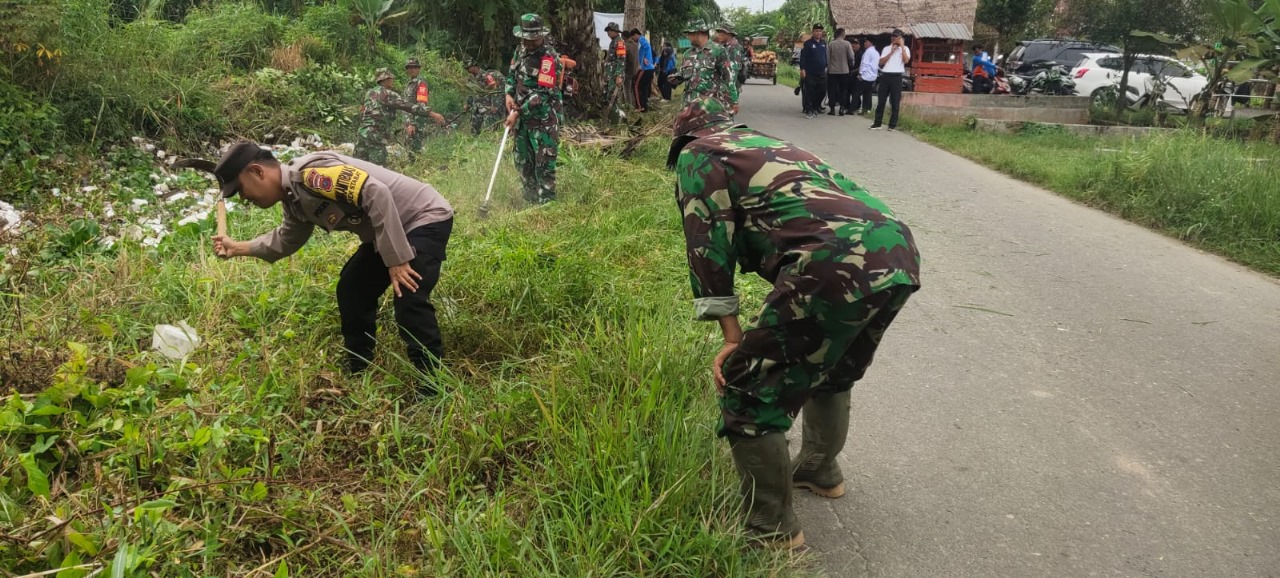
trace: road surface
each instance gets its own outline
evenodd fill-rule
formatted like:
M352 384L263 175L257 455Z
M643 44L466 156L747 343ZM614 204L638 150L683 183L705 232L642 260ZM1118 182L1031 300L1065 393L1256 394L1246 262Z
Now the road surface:
M1084 207L912 139L908 134L868 130L869 120L859 117L804 119L790 88L751 84L745 88L739 121L809 149L882 198L912 227L923 255L923 286L888 333L874 367L854 391L851 431L841 462L850 492L837 501L799 492L796 503L817 566L828 576L1280 576L1280 283L1097 210ZM793 451L799 448L799 425L790 434Z

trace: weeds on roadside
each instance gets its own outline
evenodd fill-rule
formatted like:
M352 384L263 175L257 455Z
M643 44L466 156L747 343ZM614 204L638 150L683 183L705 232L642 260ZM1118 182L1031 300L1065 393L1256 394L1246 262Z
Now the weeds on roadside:
M342 352L332 286L355 241L348 236L318 236L294 258L272 266L254 261L219 261L208 248L208 223L181 229L152 250L124 241L110 254L70 252L43 266L44 275L9 279L0 302L0 377L8 394L0 408L0 566L20 574L64 567L70 576L100 571L124 575L487 576L655 575L676 576L787 575L786 555L744 551L732 512L737 482L712 430L716 413L705 366L714 349L713 328L689 322L687 277L669 176L660 169L666 143L649 142L631 162L573 146L562 149L559 204L533 210L522 206L514 170L504 161L490 221L475 218L498 137L490 132L479 138L439 134L407 172L437 186L456 206L457 224L436 299L449 351L440 399L416 400L387 307L376 370L362 379L347 378L336 368ZM180 364L147 353L152 325L186 319L204 339L198 352ZM233 213L231 234L243 239L267 230L280 218L275 210ZM762 288L743 286L747 296L758 300Z

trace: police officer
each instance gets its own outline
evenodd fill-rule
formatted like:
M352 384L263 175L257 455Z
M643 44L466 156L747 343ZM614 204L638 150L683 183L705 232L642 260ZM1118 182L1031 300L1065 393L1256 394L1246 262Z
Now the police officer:
M515 129L515 163L521 173L524 197L530 203L545 204L555 200L559 126L562 118L562 93L559 87L559 80L563 73L563 65L557 53L545 42L549 32L538 15L530 13L522 16L520 24L513 28L513 34L523 41L511 60L506 87L507 126Z
M426 80L420 77L421 66L418 58L411 58L406 61L405 70L409 77L404 96L406 102L429 107L430 90ZM406 133L409 137L409 147L411 152L416 154L421 150L425 134L426 118L416 115L410 115L405 128ZM439 113L431 112L429 117L439 125L444 124L445 120Z
M710 42L710 27L702 20L693 20L686 26L685 32L692 46L687 53L678 73L669 77L672 86L686 83L682 104L686 106L696 100L713 99L720 101L724 108L736 115L738 108L738 91L731 63L724 48L718 44Z
M625 99L623 95L626 60L628 55L626 45L622 37L619 25L615 22L609 22L605 29L610 41L606 54L604 64L604 72L607 104L610 113L620 112Z
M367 92L360 113L360 123L358 128L354 156L379 165L387 163L387 149L397 111L404 111L410 114L426 117L432 115L428 104L406 101L400 94L393 90L394 76L385 69L379 69L375 76L376 86ZM436 122L443 122L442 117Z
M473 134L478 135L484 127L505 118L505 105L504 101L505 79L499 72L491 70L482 70L474 60L466 61L465 67L470 76L468 83L469 87L474 93L467 98L466 107L471 115L471 125Z
M804 535L792 509L792 486L805 488L822 497L839 498L846 490L837 460L848 433L850 390L864 375L885 331L919 284L920 257L910 230L886 205L809 152L733 122L718 100L694 101L677 116L668 165L674 167L697 318L718 321L725 343L711 365L722 414L717 434L728 439L739 474L748 531L762 543L793 548L803 545ZM733 284L737 267L769 280L775 288L765 299L757 326L744 331L739 323L739 301ZM785 433L800 410L805 413L801 450L795 462L790 462Z
M348 369L355 374L365 370L374 354L377 310L380 297L390 286L394 293L395 318L412 364L425 375L421 390L428 394L436 393L431 379L444 352L431 293L438 281L452 227L453 208L432 186L371 163L332 152L312 153L282 164L268 151L251 142L239 142L228 149L214 169L223 197L239 195L247 202L265 209L282 203L283 219L277 229L246 242L219 235L213 238L215 253L222 258L255 257L272 263L295 253L309 240L316 226L326 231L350 231L363 242L342 268L337 285L337 299Z

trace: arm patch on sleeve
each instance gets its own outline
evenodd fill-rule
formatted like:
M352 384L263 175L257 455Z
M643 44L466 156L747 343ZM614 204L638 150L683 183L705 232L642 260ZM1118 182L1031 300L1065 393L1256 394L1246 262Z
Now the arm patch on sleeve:
M309 190L328 199L347 203L359 208L362 189L368 177L368 173L348 164L329 167L307 168L303 170L303 185Z

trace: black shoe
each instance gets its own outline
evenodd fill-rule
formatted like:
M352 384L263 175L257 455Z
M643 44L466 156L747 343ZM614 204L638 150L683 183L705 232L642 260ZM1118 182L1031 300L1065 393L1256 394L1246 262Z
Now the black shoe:
M842 116L841 117L845 116L845 111L841 110L840 112L839 110L838 116Z
M869 127L871 131L872 130L880 130L882 129L882 125L878 124L874 124Z
M837 113L834 109L827 113L830 116L837 116Z
M368 358L372 358L372 354L366 357L358 355L348 352L345 367L349 374L354 375L358 375L366 371L370 363L369 364Z

